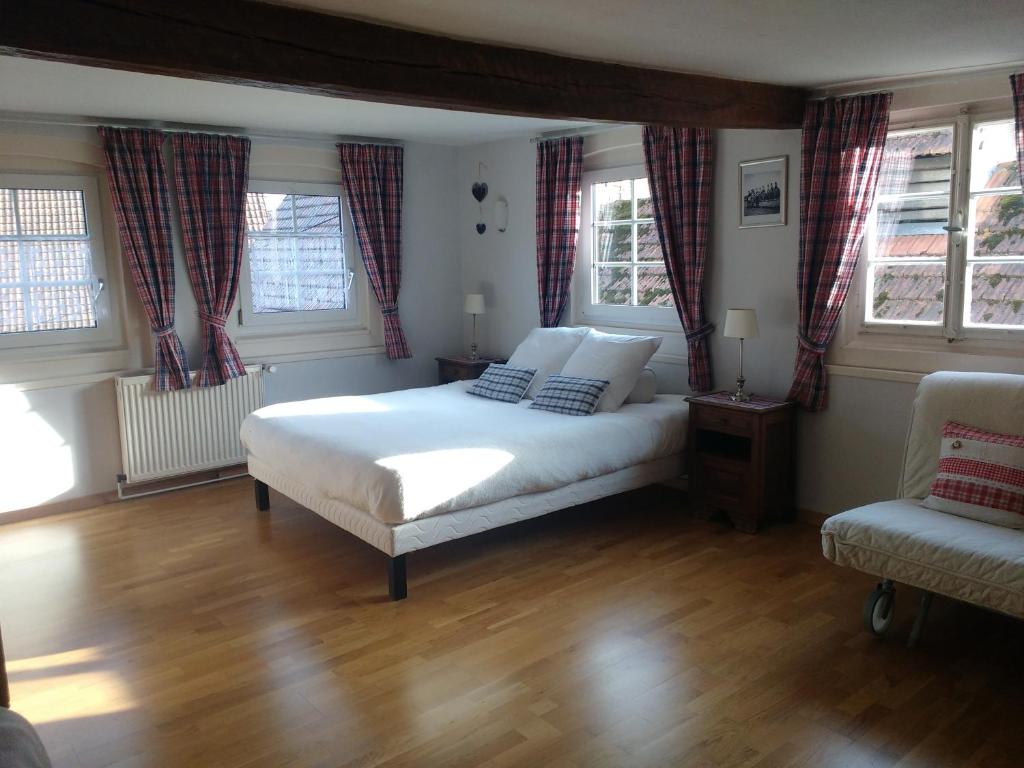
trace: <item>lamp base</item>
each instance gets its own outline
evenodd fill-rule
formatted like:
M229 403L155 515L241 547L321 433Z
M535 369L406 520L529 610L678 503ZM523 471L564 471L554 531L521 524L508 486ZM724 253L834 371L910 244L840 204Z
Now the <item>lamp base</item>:
M479 359L477 344L474 342L471 346L470 354L469 359L474 361Z
M745 378L741 376L736 379L737 387L736 392L730 395L730 399L735 402L749 402L751 398L744 390Z

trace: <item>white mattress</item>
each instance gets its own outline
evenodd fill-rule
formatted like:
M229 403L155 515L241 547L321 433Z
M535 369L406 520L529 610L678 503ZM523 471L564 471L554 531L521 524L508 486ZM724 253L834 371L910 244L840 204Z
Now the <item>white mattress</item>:
M396 556L588 502L680 476L684 470L685 458L683 454L677 454L548 491L514 497L483 506L429 516L397 525L386 524L374 517L345 503L323 497L282 474L254 457L249 457L249 471L252 476L389 555Z
M658 396L653 403L624 405L618 412L575 417L528 409L528 400L515 406L469 395L466 381L447 385L367 396L351 396L277 404L257 410L242 423L241 438L251 458L313 495L339 502L392 525L444 513L483 506L522 495L544 492L683 452L687 406L681 396Z

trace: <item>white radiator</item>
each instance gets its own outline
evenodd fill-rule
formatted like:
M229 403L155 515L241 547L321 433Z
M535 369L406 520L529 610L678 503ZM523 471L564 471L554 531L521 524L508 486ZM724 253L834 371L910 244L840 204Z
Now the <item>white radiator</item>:
M161 392L152 389L152 375L115 378L124 474L128 484L149 481L244 463L247 457L239 439L240 422L250 413L263 405L263 372L261 366L246 366L247 374L220 386Z

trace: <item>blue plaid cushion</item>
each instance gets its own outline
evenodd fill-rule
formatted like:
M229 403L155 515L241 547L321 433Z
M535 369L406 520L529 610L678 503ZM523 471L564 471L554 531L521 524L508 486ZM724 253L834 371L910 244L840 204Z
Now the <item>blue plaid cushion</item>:
M552 375L545 382L531 404L530 408L577 416L588 415L593 413L601 396L609 385L608 380Z
M522 399L536 373L535 369L511 367L507 365L492 363L467 391L470 394L504 402L517 403Z

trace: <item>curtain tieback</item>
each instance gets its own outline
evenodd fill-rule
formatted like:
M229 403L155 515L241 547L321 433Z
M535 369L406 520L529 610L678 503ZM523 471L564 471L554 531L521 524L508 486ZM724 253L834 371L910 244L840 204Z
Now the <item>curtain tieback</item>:
M200 311L198 314L201 321L207 325L224 328L226 324L226 318Z
M715 326L713 323L708 322L696 330L690 331L685 331L685 338L688 343L693 343L705 338L713 333Z
M398 307L390 307L392 308L382 309L381 314L386 317L389 316L393 316L398 314Z
M152 329L153 334L159 339L165 337L170 336L174 334L174 323L171 324L157 327Z
M810 352L820 355L825 355L829 344L818 344L813 342L803 334L798 334L798 342L799 346Z

